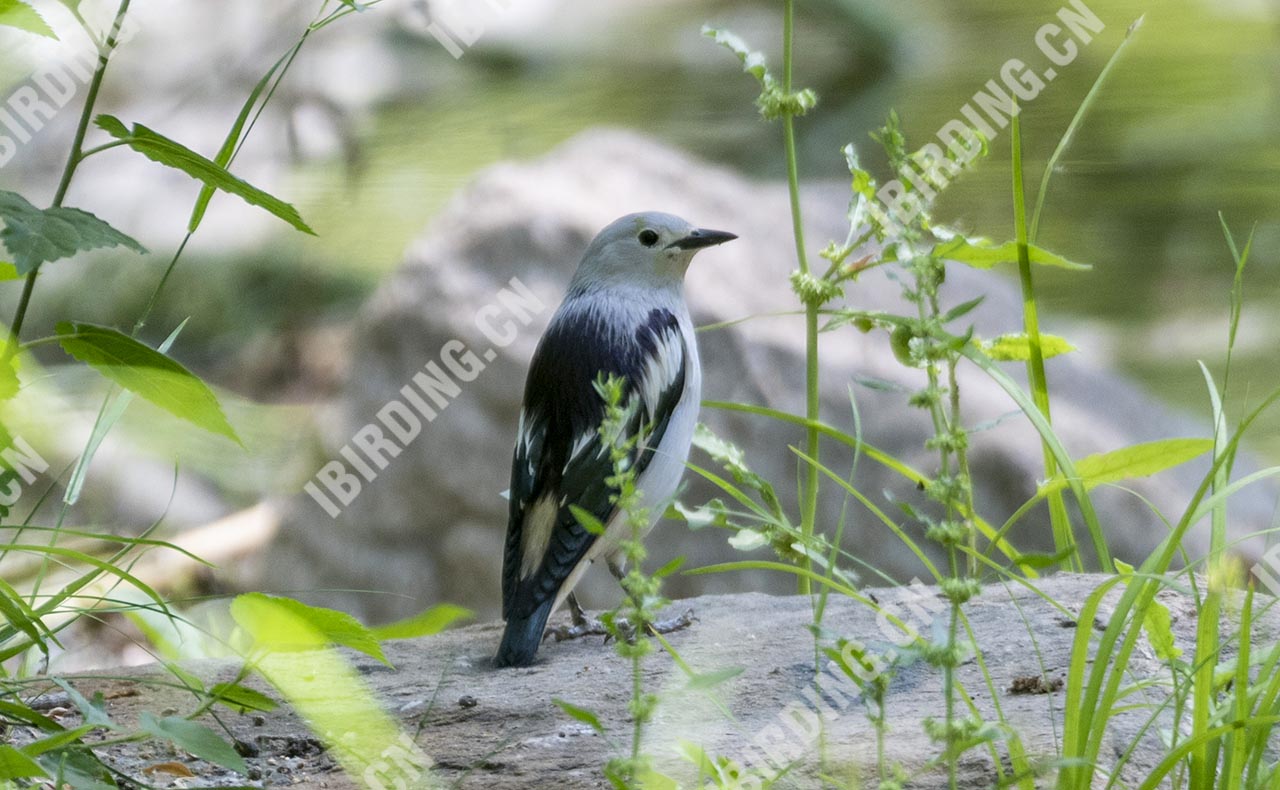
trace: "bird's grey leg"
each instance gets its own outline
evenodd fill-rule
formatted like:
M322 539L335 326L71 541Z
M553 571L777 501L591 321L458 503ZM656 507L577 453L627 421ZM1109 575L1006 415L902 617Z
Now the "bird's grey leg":
M678 616L664 620L656 621L650 624L650 628L657 633L665 634L680 630L692 625L696 618L692 608L686 610ZM621 584L626 575L625 566L625 558L620 554L612 554L607 559L607 564L611 573ZM619 619L618 624L625 632L631 633L630 624L624 619ZM634 642L634 634L629 638Z
M566 599L572 620L572 626L566 626L562 625L549 627L545 632L544 639L548 636L553 637L558 642L587 636L602 635L607 636L608 632L603 623L597 619L589 617L582 608L574 593L569 593Z

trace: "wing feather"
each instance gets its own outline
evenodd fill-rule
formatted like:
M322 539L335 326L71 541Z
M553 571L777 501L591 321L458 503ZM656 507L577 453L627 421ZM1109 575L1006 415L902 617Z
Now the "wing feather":
M531 364L512 465L509 520L503 567L503 617L527 615L556 592L598 538L578 523L568 506L577 505L607 525L616 511L606 479L614 473L607 449L598 432L604 416L604 404L593 385L600 373L617 375L626 381L625 398L639 398L640 407L625 428L632 437L649 427L645 445L633 448L630 461L640 475L648 465L684 392L688 353L677 317L666 309L654 309L638 326L618 325L595 311L566 305L559 313L539 345ZM554 503L554 518L547 518Z

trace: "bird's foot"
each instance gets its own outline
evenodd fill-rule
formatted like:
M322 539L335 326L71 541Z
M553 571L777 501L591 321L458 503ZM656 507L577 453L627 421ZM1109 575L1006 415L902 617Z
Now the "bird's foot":
M543 639L552 638L558 642L592 636L604 636L607 644L614 635L600 619L583 615L571 624L548 627ZM698 619L691 608L677 616L651 623L648 629L659 634L667 634L690 627ZM634 642L636 633L634 628L626 618L618 618L614 623L615 628L629 642Z
M668 634L691 626L697 619L692 609L688 609L676 617L653 622L648 625L648 630L653 633L660 634ZM634 643L636 638L636 630L626 618L619 618L614 622L618 632L623 635L628 642ZM605 637L608 642L612 635Z
M548 629L544 637L553 636L557 642L589 636L608 636L609 632L605 624L598 619L587 615L577 600L575 594L571 593L566 597L572 620L572 626L556 626Z
M558 642L590 636L608 636L609 632L605 625L597 618L584 618L580 621L576 621L570 625L563 625L548 627L544 638L551 637Z
M656 622L651 625L652 630L661 634L666 634L681 630L690 626L698 620L692 609L687 609L683 613L676 617Z

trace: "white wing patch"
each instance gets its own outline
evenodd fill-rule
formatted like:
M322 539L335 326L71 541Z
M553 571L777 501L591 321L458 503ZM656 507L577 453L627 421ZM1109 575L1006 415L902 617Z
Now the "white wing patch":
M679 379L684 362L684 342L678 326L668 326L660 335L655 338L657 351L647 359L638 384L638 390L647 413L651 418L656 414L660 403L664 395Z
M530 478L534 476L538 453L534 449L541 450L534 447L535 439L540 438L534 435L541 429L541 420L536 417L529 420L523 407L520 412L518 425L516 455L521 458L525 459L526 473Z
M568 459L566 463L566 467L571 463L594 441L598 439L599 435L596 431L586 431L578 436L574 442L570 450Z

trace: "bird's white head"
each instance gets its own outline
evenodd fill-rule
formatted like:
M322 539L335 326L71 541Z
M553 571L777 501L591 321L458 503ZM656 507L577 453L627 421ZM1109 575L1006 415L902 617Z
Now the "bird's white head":
M623 216L604 228L590 244L574 276L570 289L588 289L611 286L676 287L682 282L690 262L699 250L735 239L736 234L700 228L674 215L657 212L644 212Z

